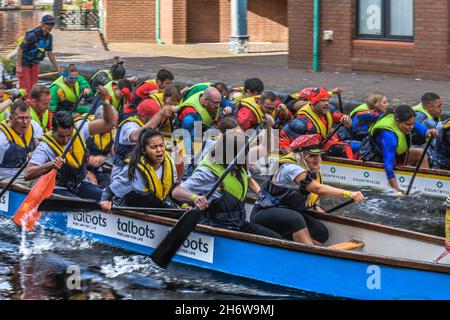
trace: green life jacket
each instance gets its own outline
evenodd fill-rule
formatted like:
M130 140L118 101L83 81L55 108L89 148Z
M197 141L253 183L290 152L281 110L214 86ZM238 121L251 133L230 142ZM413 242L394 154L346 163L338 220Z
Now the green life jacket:
M76 82L74 86L75 92L64 82L63 78L65 77L61 76L55 80L51 85L50 87L55 86L55 85L62 89L64 93L67 100L72 103L75 103L80 95L80 87L78 81Z
M113 81L109 81L105 86L105 88L108 92L108 95L112 97L111 105L117 110L119 111L118 108L120 100L119 99L116 95L115 90L114 92L113 85L117 84Z
M428 119L435 121L434 117L423 107L422 103L419 103L419 104L413 107L413 109L417 114L417 112L421 112L426 115ZM439 118L438 120L440 123L441 119L441 118Z
M244 201L246 197L248 188L248 179L246 170L242 168L240 173L241 175L241 179L243 183L240 182L238 178L231 174L232 173L227 174L222 183L223 185L223 189L232 195L240 201ZM213 162L208 155L200 162L197 168L201 167L205 167L211 170L211 172L218 177L220 177L224 173L226 169L221 165L219 165Z
M401 131L396 122L394 114L388 114L377 121L369 130L370 135L372 136L379 130L388 130L396 134L398 142L396 150L397 155L401 155L408 151L410 144L405 134Z
M43 115L41 120L35 110L30 105L30 115L32 119L38 123L43 130L44 132L48 131L49 115L49 110L46 110Z
M365 104L367 103L363 104L357 107L350 112L349 116L352 117L357 113L359 112L366 111L370 111L370 110L367 104Z
M200 102L200 97L202 93L203 92L198 92L192 96L180 105L179 113L181 113L182 109L186 107L193 107L200 114L203 124L209 126L213 124L214 124L215 120L211 116L207 110L207 109L202 106ZM220 109L220 107L217 111L216 117L215 118L217 119L219 115Z

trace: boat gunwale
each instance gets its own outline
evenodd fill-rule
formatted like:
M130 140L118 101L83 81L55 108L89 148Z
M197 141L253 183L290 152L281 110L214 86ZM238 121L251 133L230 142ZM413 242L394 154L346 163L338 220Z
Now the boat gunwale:
M348 159L335 157L323 156L322 161L346 164L358 166L363 167L375 168L384 169L384 165L381 163L369 161L365 161L353 159ZM418 174L425 174L439 176L443 176L450 177L450 171L441 169L428 169L422 168L418 170ZM396 165L393 170L395 171L415 172L415 167L409 166Z
M394 258L386 256L351 251L337 250L325 247L311 246L286 240L282 240L251 234L208 226L200 224L196 226L195 231L258 244L301 252L351 260L380 264L388 266L450 274L450 265L438 264L401 258ZM351 226L360 227L364 228L368 230L381 232L394 236L399 236L414 240L418 240L434 244L441 244L444 251L445 238L435 236L393 227L390 227L360 220L333 215L315 215L323 220ZM164 225L173 226L178 220L157 215L127 210L116 210L114 214L145 221ZM27 194L31 189L21 185L13 184L10 190ZM54 194L49 198L67 200L71 198ZM6 183L0 180L0 188L4 188ZM250 198L251 201L255 200Z

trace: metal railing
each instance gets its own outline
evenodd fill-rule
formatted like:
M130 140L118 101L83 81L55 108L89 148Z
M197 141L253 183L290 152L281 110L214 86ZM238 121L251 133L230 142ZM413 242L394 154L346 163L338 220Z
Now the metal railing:
M61 29L74 30L98 30L99 26L99 14L98 10L64 10L66 11L61 11L60 22Z

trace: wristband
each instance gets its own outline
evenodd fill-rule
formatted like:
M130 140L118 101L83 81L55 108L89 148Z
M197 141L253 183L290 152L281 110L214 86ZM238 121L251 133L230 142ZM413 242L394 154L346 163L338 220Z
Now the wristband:
M181 206L182 209L184 209L190 206L189 205L188 203L183 203Z
M344 199L346 199L350 198L351 191L345 190L344 191L343 196L344 194Z
M198 197L198 195L194 194L188 199L192 202L194 202Z

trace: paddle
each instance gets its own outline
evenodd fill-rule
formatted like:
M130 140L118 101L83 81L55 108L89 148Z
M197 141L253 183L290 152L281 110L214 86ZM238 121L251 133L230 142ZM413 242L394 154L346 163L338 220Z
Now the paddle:
M164 269L169 263L184 241L195 228L201 215L201 211L195 208L186 212L185 212L178 222L174 226L158 246L151 256L152 261ZM247 140L244 147L240 150L221 176L207 194L205 198L209 200L224 179L233 168L236 162L245 151L251 143L258 135L262 127L258 126L256 131L258 132L251 138Z
M432 142L434 139L432 138L431 137L425 147L420 159L416 167L414 172L407 190L406 195L409 195L410 192L414 181L417 174L424 159L427 153L427 151L432 143Z
M75 212L80 211L98 211L102 209L99 203L93 200L73 199L45 199L38 207L37 211L64 211L68 212L71 211ZM154 213L164 213L168 212L177 213L184 213L186 210L174 208L150 208L142 207L120 206L113 206L112 209L115 210L125 210L145 212Z
M343 122L340 122L328 137L323 141L319 147L320 148L324 147L332 137L333 137L343 124Z
M338 205L336 205L336 206L325 211L325 213L331 213L340 209L348 205L353 203L354 201L355 200L351 199L349 200L348 200Z
M25 169L31 158L31 156L28 156L28 158L21 166L16 173L8 183L4 189L0 192L0 199L8 190L11 186L16 180L20 175L24 169Z
M341 94L339 92L338 97L339 106L341 113L344 113L342 102Z
M31 231L37 221L41 216L41 212L37 210L38 207L41 202L49 197L53 192L56 182L56 178L57 170L53 168L50 172L40 177L20 206L12 218L16 225L24 227L27 231ZM86 122L89 115L93 113L97 104L100 100L100 97L98 97L88 113L87 113L79 127L67 145L61 157L64 159L71 148L83 126Z

